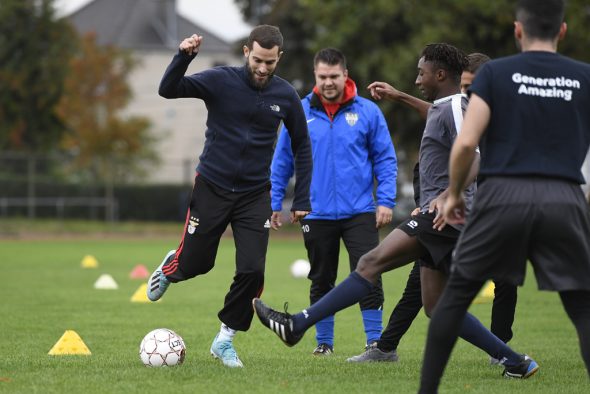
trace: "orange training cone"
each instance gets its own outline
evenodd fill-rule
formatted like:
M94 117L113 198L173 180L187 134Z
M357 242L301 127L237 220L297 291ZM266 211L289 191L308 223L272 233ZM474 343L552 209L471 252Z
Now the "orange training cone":
M146 267L141 264L139 264L134 267L134 269L130 272L129 277L132 279L144 279L148 278L150 274Z

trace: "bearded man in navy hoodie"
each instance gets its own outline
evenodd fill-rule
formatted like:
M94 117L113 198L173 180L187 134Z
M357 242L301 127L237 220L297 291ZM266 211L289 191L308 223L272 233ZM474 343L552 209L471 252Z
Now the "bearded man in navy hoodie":
M210 348L211 354L229 367L243 367L233 345L233 338L237 331L248 331L253 315L251 300L262 293L271 214L269 169L280 123L288 127L295 159L297 180L292 208L294 223L311 211L309 196L312 166L311 151L306 120L297 92L289 83L273 74L282 54L283 38L277 26L261 25L253 29L243 50L246 63L243 67L216 67L185 77L189 64L198 53L203 37L195 34L183 40L165 73L159 86L159 94L166 98L198 98L205 102L208 111L205 146L200 157L182 239L178 247L168 253L148 281L147 297L152 301L159 300L171 284L205 274L213 268L220 240L227 227L231 225L236 251L236 272L222 308L218 315L221 327Z

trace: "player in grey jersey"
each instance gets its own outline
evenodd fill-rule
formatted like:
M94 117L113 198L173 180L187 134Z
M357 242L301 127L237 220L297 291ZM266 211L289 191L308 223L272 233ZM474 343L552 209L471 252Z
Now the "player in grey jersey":
M434 102L429 112L420 151L420 163L421 213L407 220L395 229L374 249L362 256L355 271L345 280L310 307L293 316L273 310L257 298L253 300L255 311L262 323L277 334L287 345L292 346L299 341L307 329L323 318L356 303L373 289L381 273L400 267L419 259L422 265L420 269L423 302L426 313L430 315L445 285L450 270L451 254L460 233L459 226L445 226L440 209L447 194L448 176L448 160L452 144L461 128L464 110L467 103L466 97L460 93L460 77L467 64L466 56L459 49L447 44L429 44L423 51L418 64L418 76L415 83L428 100ZM461 337L504 363L506 376L527 377L539 368L535 362L513 351L503 342L486 329L474 316L468 314L461 322ZM472 181L462 188L472 195L475 187ZM381 99L379 88L371 91L373 98Z

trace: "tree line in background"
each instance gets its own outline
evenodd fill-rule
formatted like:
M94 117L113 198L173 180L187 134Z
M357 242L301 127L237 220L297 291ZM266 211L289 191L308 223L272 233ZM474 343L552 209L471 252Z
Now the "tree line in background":
M30 153L63 152L72 158L61 171L81 179L117 182L141 174L142 163L157 161L149 120L141 117L126 117L121 112L133 97L126 79L137 63L130 53L117 48L98 46L93 36L80 37L66 19L56 17L52 0L1 0L0 8L0 149ZM365 87L374 80L385 81L410 94L420 95L414 85L418 57L424 45L434 42L448 42L468 52L483 52L493 58L516 53L512 27L515 0L369 0L235 0L247 20L254 24L265 23L279 26L285 37L284 53L278 74L293 82L301 95L307 94L314 85L312 59L316 50L328 46L337 47L346 54L351 78L356 81L361 96L369 97ZM385 113L398 154L407 158L406 163L411 168L416 157L424 122L413 112L396 103L384 102L379 104ZM586 62L590 61L590 5L587 0L569 0L566 16L569 28L566 40L560 44L560 52Z
M388 82L399 89L420 97L419 93L414 84L417 72L417 63L420 52L427 43L446 42L459 47L467 53L482 52L493 58L510 55L516 53L513 28L515 0L372 0L368 1L346 0L235 0L246 18L254 24L265 23L279 26L285 38L285 47L278 74L295 83L301 95L309 93L314 85L312 59L316 50L329 45L340 49L347 55L349 74L357 84L361 96L369 97L365 87L370 83L377 80ZM424 123L415 113L396 103L386 102L379 104L385 113L397 151L406 153L408 167L414 166ZM568 0L566 9L567 37L559 46L560 53L590 63L590 5L589 0Z
M60 152L71 158L59 171L70 179L113 183L141 174L141 162L157 160L152 146L154 141L149 133L150 123L147 118L123 116L122 111L133 97L126 79L137 63L130 53L111 46L98 46L93 35L80 36L65 18L56 18L53 0L1 0L0 8L0 149L37 155Z

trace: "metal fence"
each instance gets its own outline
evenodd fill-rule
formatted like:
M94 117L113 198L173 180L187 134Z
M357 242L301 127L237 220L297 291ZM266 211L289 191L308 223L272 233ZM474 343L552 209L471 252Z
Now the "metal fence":
M56 154L33 154L2 151L0 155L0 217L17 216L25 216L31 219L50 216L61 219L73 216L114 221L118 219L118 201L113 197L112 186L105 182L76 180L76 175L67 174L66 168L73 161L71 156Z

